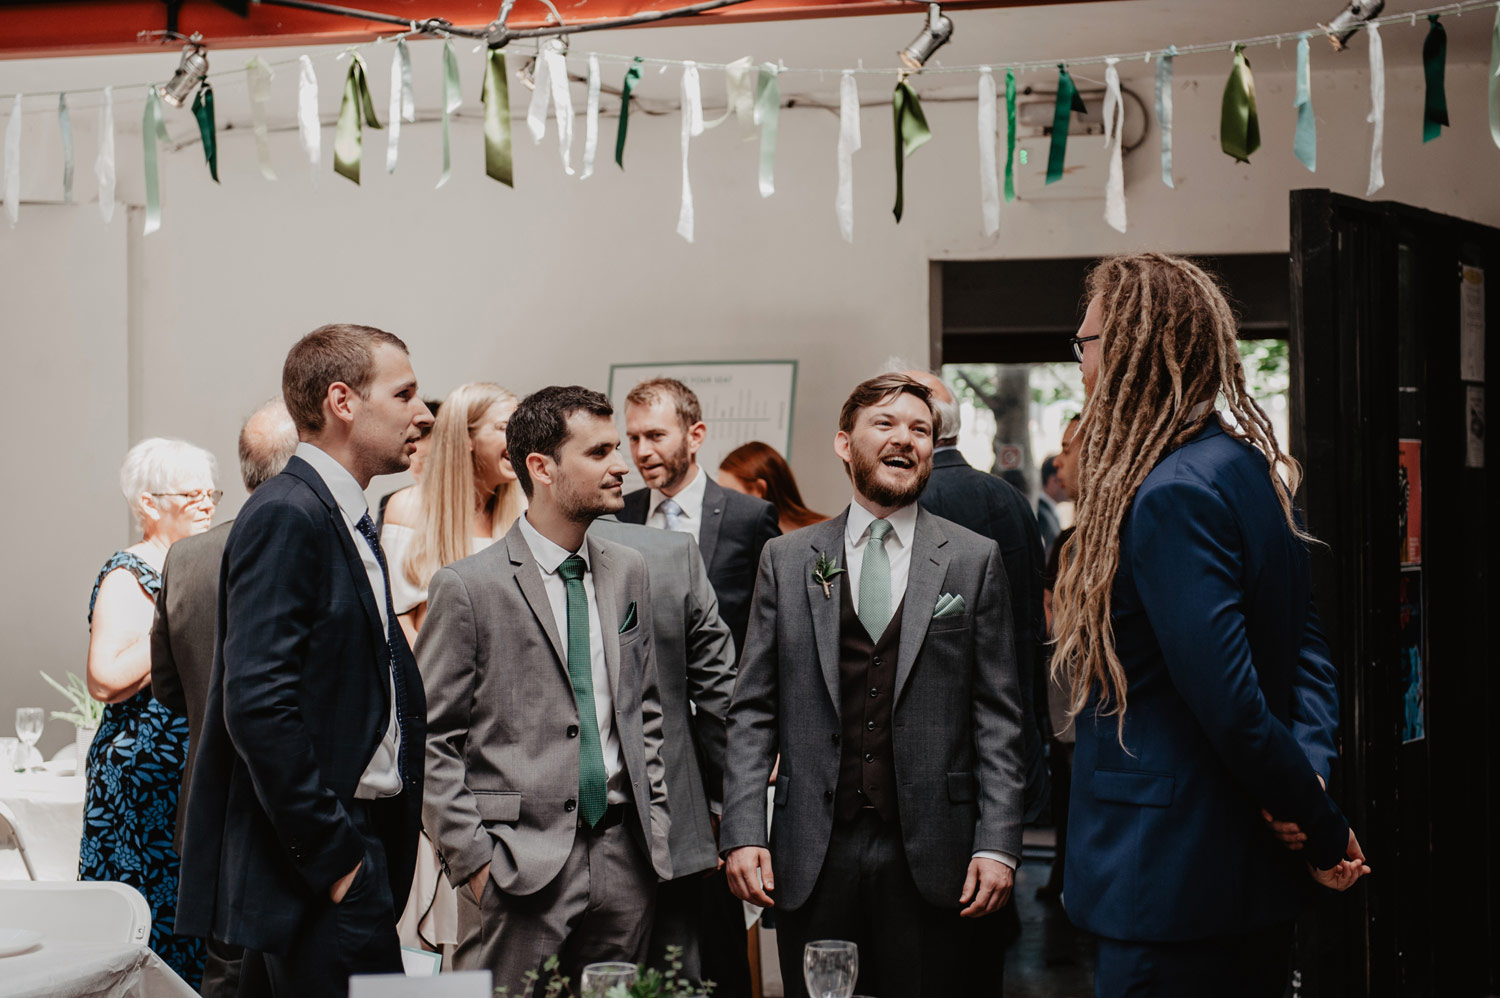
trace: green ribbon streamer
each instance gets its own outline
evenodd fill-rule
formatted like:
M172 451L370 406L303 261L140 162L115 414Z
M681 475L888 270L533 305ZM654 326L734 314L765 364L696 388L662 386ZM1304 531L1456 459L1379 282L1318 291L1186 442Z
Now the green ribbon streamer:
M73 139L69 111L65 94L60 94L58 107L59 123L64 156L63 177L65 203L72 203L73 198L72 193L74 170L74 156Z
M1085 114L1087 109L1065 65L1059 64L1059 76L1046 179L1046 185L1062 179L1072 112Z
M1237 43L1234 50L1234 63L1223 95L1221 115L1221 149L1238 162L1248 163L1250 155L1260 147L1260 135L1253 77L1250 64L1244 54L1245 46Z
M143 231L143 235L148 235L158 230L161 224L161 212L158 167L158 142L171 142L166 129L160 95L154 85L148 89L148 97L144 111L142 128L143 144L144 174L146 193L146 210Z
M1316 126L1310 91L1309 48L1309 33L1303 33L1299 38L1297 56L1296 96L1295 105L1298 115L1294 143L1294 154L1309 171L1316 172Z
M375 129L381 129L368 86L366 67L360 54L355 52L351 54L351 65L346 78L338 121L334 148L335 156L335 172L359 185L362 153L362 130L361 107L363 111L363 123Z
M915 92L903 76L898 83L893 94L893 106L895 141L896 195L893 211L898 224L902 218L904 205L904 160L931 138L931 133Z
M761 126L758 178L759 192L763 198L774 194L774 170L780 108L781 104L778 66L768 62L759 66L754 109L754 120Z
M453 111L460 107L462 102L459 69L452 40L445 40L443 56L444 75L443 82L442 115L442 132L443 166L440 178L436 186L440 188L446 184L451 175L450 121ZM488 79L482 92L482 102L488 87ZM488 151L488 126L486 126L487 149Z
M513 156L511 119L506 60L502 49L490 50L487 60L483 89L485 151L486 173L490 178L513 188Z
M1489 121L1492 140L1496 146L1500 148L1500 7L1497 7L1496 16L1491 33L1492 46L1488 80L1488 99Z
M1447 37L1437 14L1430 14L1428 19L1431 26L1423 46L1423 58L1426 81L1426 92L1423 125L1423 139L1424 143L1440 136L1442 127L1450 124L1446 100L1444 76L1445 72Z
M213 180L218 184L216 136L213 95L211 86L205 78L195 97L191 108L198 124L206 161L209 167Z
M635 57L625 75L622 86L620 119L617 131L615 158L618 166L623 170L623 157L626 141L629 109L632 90L641 78L642 57Z
M1016 131L1017 116L1015 75L1013 69L1007 69L1005 89L1007 124L1007 153L1004 182L1004 195L1007 202L1015 201L1014 166L1017 140Z

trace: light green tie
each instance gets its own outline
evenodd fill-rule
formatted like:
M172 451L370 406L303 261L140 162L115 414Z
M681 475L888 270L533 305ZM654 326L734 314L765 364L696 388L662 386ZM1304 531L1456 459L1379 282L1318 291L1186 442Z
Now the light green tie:
M606 774L595 707L590 642L590 622L586 591L582 581L586 565L581 557L573 554L558 567L558 575L566 582L567 654L568 668L579 718L580 745L579 794L580 813L587 824L592 828L605 813L607 806Z
M891 570L889 557L885 549L884 540L893 528L886 519L875 519L869 529L869 539L864 550L859 591L858 617L873 640L879 641L891 619Z

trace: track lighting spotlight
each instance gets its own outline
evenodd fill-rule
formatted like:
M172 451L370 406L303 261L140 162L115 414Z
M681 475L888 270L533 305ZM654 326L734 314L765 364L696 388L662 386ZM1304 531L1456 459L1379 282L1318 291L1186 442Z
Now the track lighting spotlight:
M1353 0L1325 27L1329 38L1335 50L1343 50L1347 42L1359 27L1379 15L1385 5L1384 0Z
M170 81L158 89L163 100L174 107L183 107L206 75L209 67L205 51L201 44L191 43L183 47L180 64Z
M943 14L939 3L929 3L927 24L920 33L900 54L901 61L910 70L920 70L936 50L948 42L953 35L953 22Z

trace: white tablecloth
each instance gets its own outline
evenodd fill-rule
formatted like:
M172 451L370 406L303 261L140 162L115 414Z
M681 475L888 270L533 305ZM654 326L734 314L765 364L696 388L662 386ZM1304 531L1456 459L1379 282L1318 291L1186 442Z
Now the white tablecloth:
M22 954L0 958L0 998L184 998L196 998L195 992L146 946L127 943L97 944L73 942L43 942L39 947Z
M59 776L48 773L21 773L0 773L0 798L15 815L38 880L77 880L80 842L83 824L84 779L79 776ZM26 879L25 868L16 849L0 849L0 879Z

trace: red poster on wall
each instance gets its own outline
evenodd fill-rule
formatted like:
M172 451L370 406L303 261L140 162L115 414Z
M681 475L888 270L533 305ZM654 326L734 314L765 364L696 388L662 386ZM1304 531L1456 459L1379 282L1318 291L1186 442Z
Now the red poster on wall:
M1421 559L1422 516L1421 457L1421 440L1401 439L1399 443L1399 459L1398 482L1399 491L1400 561L1401 565L1420 565Z

